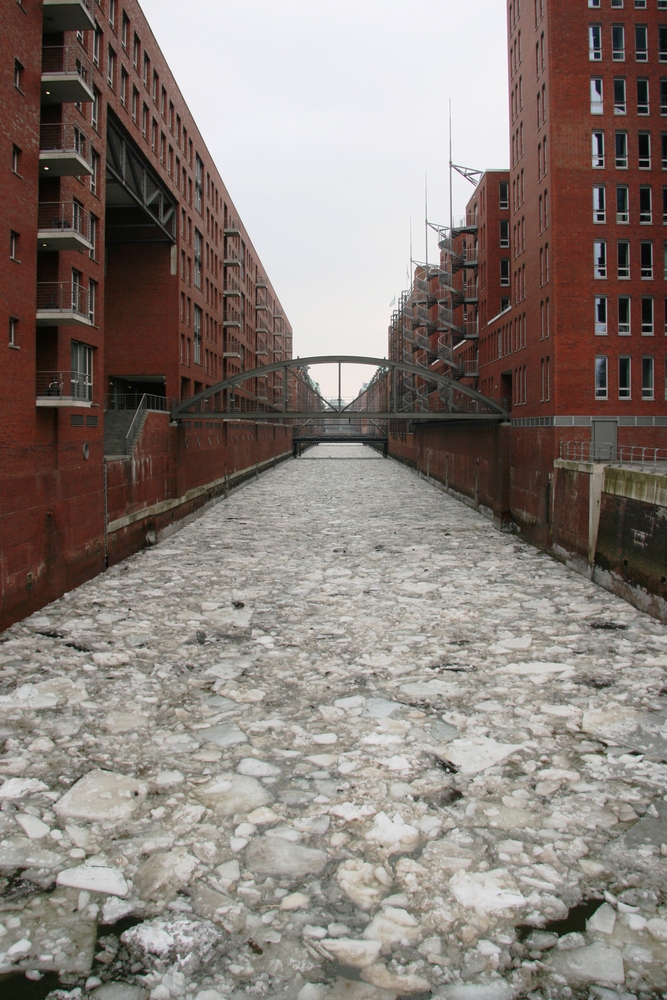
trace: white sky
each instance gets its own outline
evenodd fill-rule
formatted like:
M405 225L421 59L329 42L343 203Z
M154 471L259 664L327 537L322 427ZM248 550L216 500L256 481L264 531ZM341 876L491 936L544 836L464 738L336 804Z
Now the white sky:
M448 100L453 100L453 161L466 166L500 168L508 164L508 135L505 4L499 0L186 0L141 0L144 11L294 329L294 355L341 353L386 357L390 303L408 283L411 219L414 258L424 259L424 187L428 173L429 219L448 223ZM461 215L473 188L455 174L454 215ZM373 371L361 369L344 381L343 395L351 396ZM337 377L312 369L327 395L337 395ZM437 246L433 236L428 259L436 260Z

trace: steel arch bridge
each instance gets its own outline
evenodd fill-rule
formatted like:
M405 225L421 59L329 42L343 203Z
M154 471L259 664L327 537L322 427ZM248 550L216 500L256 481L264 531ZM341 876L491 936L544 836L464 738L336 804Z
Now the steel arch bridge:
M207 419L257 422L288 421L300 424L297 434L302 441L311 439L304 432L305 427L323 424L332 432L346 424L348 433L340 432L341 440L386 440L387 430L379 425L391 420L409 424L428 422L505 422L509 414L498 402L448 376L410 362L355 355L327 355L285 360L241 372L201 391L172 408L172 421L183 422L200 419L205 412ZM365 388L350 402L343 404L340 391L342 365L370 366L376 371ZM326 400L307 372L318 365L338 365L339 397L336 401ZM271 400L266 389L264 396L253 390L275 373L280 373ZM335 440L336 433L313 435L315 440ZM242 390L244 383L250 383L250 390ZM240 389L244 395L238 397L234 391Z

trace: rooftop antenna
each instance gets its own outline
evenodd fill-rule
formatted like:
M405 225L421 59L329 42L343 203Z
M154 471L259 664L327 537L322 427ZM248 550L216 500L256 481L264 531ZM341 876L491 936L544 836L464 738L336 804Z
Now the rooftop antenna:
M453 227L453 171L452 148L452 103L450 97L449 102L449 187L450 209L450 234Z
M425 213L424 217L425 225L425 256L426 274L428 277L428 199L428 173L426 169L425 174Z

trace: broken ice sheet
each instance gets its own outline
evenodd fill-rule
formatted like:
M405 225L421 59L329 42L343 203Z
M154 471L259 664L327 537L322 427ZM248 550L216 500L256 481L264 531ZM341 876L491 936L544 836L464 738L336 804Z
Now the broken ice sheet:
M464 774L473 775L481 772L495 765L523 748L522 744L504 744L485 736L466 738L454 739L437 753L441 759L452 764Z
M21 948L21 953L14 960L0 957L0 973L12 969L54 971L85 976L89 974L92 965L97 931L97 922L94 915L78 909L78 892L68 889L58 888L51 895L36 898L16 916L5 911L0 920L5 932L0 938L0 952L5 954L19 941L29 942L29 948Z

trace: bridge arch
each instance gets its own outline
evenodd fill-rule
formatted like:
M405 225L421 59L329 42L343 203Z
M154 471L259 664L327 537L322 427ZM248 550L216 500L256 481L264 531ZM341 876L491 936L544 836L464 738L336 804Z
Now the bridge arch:
M237 421L306 420L340 419L341 416L415 422L468 420L507 421L508 413L498 402L448 376L411 362L356 355L325 355L285 360L247 370L206 388L174 407L171 415L174 422L201 418L202 411L211 417ZM332 364L340 366L346 364L372 367L377 371L370 384L344 407L336 407L310 385L313 401L308 410L289 405L288 378L303 380L303 369ZM250 380L267 376L278 371L283 372L283 397L279 405L259 403L255 409L237 410L230 406L230 391ZM228 401L225 409L211 409L209 401L224 398ZM406 381L415 384L415 377L423 384L406 392ZM435 390L420 391L432 383Z

